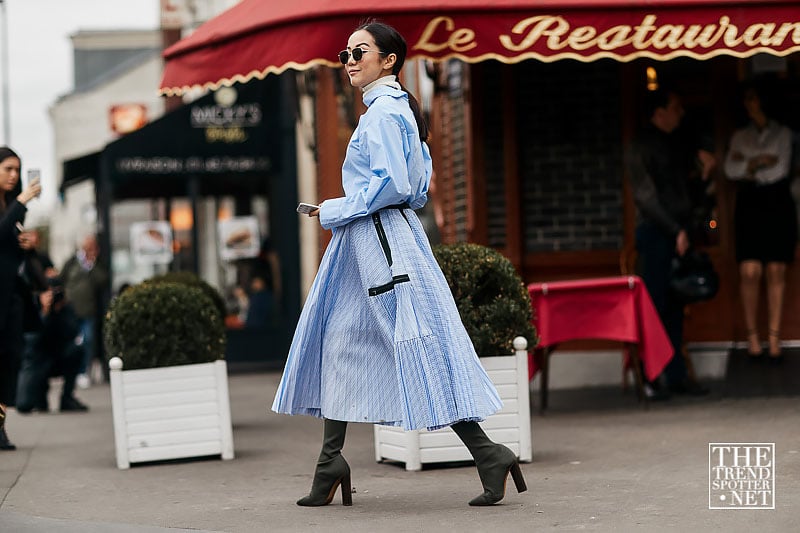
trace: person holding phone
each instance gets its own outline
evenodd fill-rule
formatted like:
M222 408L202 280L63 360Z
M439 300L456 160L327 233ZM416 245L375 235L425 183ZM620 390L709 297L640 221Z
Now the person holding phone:
M296 502L302 506L328 505L340 486L344 505L351 505L350 468L341 454L348 422L380 423L410 429L451 427L466 445L475 460L484 491L469 505L491 505L504 498L506 478L511 473L519 493L527 489L515 454L505 446L492 442L477 423L501 408L502 402L480 363L460 317L448 285L414 210L425 205L432 172L427 126L415 98L397 81L408 50L405 40L393 27L371 21L355 29L339 57L353 86L361 89L367 108L349 142L342 170L343 197L328 199L311 212L332 235L300 317L272 409L278 413L311 415L324 419L324 438L310 493Z
M23 189L20 182L21 159L11 148L3 146L0 149L0 450L12 450L16 448L8 438L5 425L6 417L6 407L15 405L16 384L22 350L24 346L23 327L23 316L27 299L32 298L25 283L17 274L24 259L24 251L34 246L23 226L28 202L40 195L41 187L38 180L34 180Z

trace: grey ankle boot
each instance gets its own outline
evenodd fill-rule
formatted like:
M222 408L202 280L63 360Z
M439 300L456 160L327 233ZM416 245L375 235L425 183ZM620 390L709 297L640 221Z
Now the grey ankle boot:
M349 466L341 454L345 439L347 422L324 419L324 433L323 446L318 460L310 494L295 502L301 506L320 506L329 504L332 500L337 488L341 485L342 499L343 505L348 506L352 505L351 482Z
M470 422L464 421L451 425L453 430L468 448L474 459L484 489L484 493L471 500L468 505L475 506L482 506L493 505L502 499L505 494L505 486L508 474L511 474L518 492L525 492L527 488L515 454L504 445L495 443L488 438L477 422Z

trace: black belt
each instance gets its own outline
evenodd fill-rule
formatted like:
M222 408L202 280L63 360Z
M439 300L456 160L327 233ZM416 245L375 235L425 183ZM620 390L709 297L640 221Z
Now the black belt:
M380 244L383 251L389 267L392 267L393 261L391 251L387 237L381 221L380 212L376 212L371 215ZM369 296L376 296L392 290L396 284L411 281L407 274L395 275L390 282L377 287L372 287L368 289ZM404 218L407 216L401 211L404 209L409 208L408 203L384 207L384 209L399 209Z

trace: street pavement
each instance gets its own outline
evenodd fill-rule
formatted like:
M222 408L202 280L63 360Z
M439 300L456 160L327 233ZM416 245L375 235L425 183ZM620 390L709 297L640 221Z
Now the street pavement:
M402 464L375 462L371 426L351 423L344 452L353 472L353 507L342 507L339 492L329 507L301 508L293 502L308 492L321 439L321 422L313 418L276 415L268 411L281 373L264 371L229 376L236 459L225 462L218 458L152 463L118 471L115 462L109 386L100 384L77 394L92 410L76 414L40 413L21 415L10 409L7 431L19 450L0 453L0 531L12 533L66 532L153 533L167 530L244 532L283 531L367 532L422 531L685 531L797 532L800 519L800 403L797 396L742 398L723 396L721 383L712 384L712 394L702 398L678 397L643 409L631 392L623 393L620 386L551 391L548 414L542 416L532 403L533 462L522 466L530 490L518 495L509 481L503 504L487 508L468 507L467 501L482 491L474 465L427 466L420 472L406 472ZM709 510L709 443L774 443L775 509Z

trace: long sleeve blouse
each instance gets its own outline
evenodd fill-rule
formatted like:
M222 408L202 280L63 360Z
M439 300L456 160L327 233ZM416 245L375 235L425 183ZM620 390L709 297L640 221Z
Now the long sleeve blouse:
M724 166L725 173L729 179L740 180L748 177L747 169L749 160L756 156L765 154L777 156L777 163L769 167L756 170L754 174L754 179L756 183L763 185L775 183L786 177L789 172L791 153L791 132L788 128L770 120L764 129L760 130L752 123L746 127L738 130L732 135L730 148L726 156Z
M413 209L421 208L426 202L432 171L432 162L427 144L420 141L415 119L408 103L408 96L405 91L384 85L376 87L364 94L363 100L368 109L361 117L358 125L349 142L342 170L342 180L345 196L326 200L320 206L320 223L326 229L342 226L357 218L369 215L385 207L406 203Z
M16 283L18 271L24 256L17 240L18 231L15 224L23 222L27 211L26 207L17 200L12 200L4 211L0 213L0 332L2 332Z

